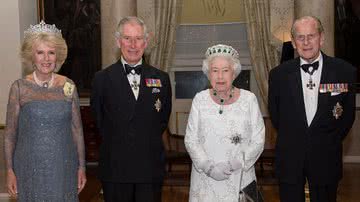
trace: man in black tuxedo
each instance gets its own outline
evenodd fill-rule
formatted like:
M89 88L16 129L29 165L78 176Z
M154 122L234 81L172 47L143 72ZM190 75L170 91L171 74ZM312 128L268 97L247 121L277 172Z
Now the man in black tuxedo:
M279 179L280 197L282 202L305 202L304 186L307 179L309 185L311 202L336 202L336 194L339 181L342 177L342 142L352 126L355 115L355 95L350 88L352 83L356 82L356 69L345 61L325 55L319 50L324 42L323 28L319 19L312 16L305 16L295 21L292 27L292 43L300 57L283 63L270 71L269 80L269 95L268 105L272 122L278 133L276 144L276 173Z
M161 188L163 180L165 167L164 149L162 139L162 135L167 127L171 109L171 88L168 74L145 63L142 59L143 54L148 42L148 35L146 26L142 20L136 17L125 17L120 22L117 29L117 43L121 53L121 59L105 69L96 73L93 83L93 89L91 97L91 104L102 138L99 163L100 171L100 178L103 188L105 202L131 201L142 202L161 202Z

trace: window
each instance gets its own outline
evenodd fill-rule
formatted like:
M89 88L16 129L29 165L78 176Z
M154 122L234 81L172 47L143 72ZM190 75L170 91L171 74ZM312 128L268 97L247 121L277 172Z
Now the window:
M224 44L233 46L239 53L242 66L242 71L238 78L235 80L234 85L245 89L250 89L250 58L247 40L246 25L245 23L230 23L226 24L196 25L180 25L177 31L174 65L172 69L172 77L174 85L174 89L175 99L192 99L196 93L208 87L208 80L201 70L202 61L204 58L204 53L209 46L221 43Z
M174 99L172 113L169 125L171 131L175 131L177 134L184 135L188 116L191 106L192 99L196 93L207 88L208 88L208 80L201 70L202 62L205 57L204 54L208 47L219 43L233 46L239 52L242 71L239 76L234 82L234 85L245 89L256 88L256 84L254 80L251 76L251 71L250 54L247 39L246 23L227 23L225 24L202 24L192 25L184 24L179 26L177 30L175 54L172 69L171 67L170 74Z

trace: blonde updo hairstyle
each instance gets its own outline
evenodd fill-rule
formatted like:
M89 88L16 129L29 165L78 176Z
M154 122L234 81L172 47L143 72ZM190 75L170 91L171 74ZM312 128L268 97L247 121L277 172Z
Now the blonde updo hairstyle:
M68 48L66 43L64 39L61 34L56 34L48 32L41 32L37 33L34 33L26 35L25 36L24 40L21 47L20 55L22 62L26 68L30 69L33 68L33 55L34 47L41 43L43 43L51 47L54 47L56 51L56 66L54 72L58 72L65 61L67 57L68 52Z

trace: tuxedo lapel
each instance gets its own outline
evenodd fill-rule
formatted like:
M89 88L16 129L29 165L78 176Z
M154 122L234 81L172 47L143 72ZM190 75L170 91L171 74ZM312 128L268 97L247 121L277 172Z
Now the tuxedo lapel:
M295 64L289 66L289 78L288 76L290 86L290 90L292 95L294 99L295 105L294 107L298 110L298 113L300 113L300 117L302 117L302 121L307 127L307 121L305 108L303 91L302 84L300 68L300 62L299 57L295 62Z
M152 91L151 93L152 88L147 87L146 84L146 79L152 78L154 77L153 72L150 68L149 69L145 63L143 66L143 67L140 84L140 89L138 98L137 102L139 103L144 101L145 99L147 102L147 99L150 95L151 97Z
M146 85L145 80L148 76L149 72L148 73L149 69L146 67L145 63L142 68L143 68L142 71L140 85L139 93L137 101L138 103L142 101L144 99L144 95L147 89Z
M317 110L314 117L313 121L311 122L311 126L314 122L315 124L321 116L322 113L326 112L326 108L328 100L329 95L326 93L319 93L319 88L318 90L318 101ZM321 75L320 84L328 83L332 74L331 69L331 64L329 64L327 57L324 53L323 56L323 63Z
M123 67L123 64L119 61L116 66L116 67L111 69L109 72L109 77L111 81L112 91L115 95L108 95L110 96L114 96L117 100L119 107L123 108L124 106L127 110L120 110L122 111L126 111L126 115L124 116L128 116L130 120L134 112L136 100L131 88L126 74Z

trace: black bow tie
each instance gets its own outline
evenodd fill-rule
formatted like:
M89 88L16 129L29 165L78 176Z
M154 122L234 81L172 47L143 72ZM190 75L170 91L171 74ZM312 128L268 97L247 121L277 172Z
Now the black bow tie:
M319 66L319 62L317 60L316 62L309 64L302 64L301 67L303 70L311 75L313 74L315 70L317 70ZM309 68L312 67L312 69Z
M136 74L140 75L141 74L142 66L143 65L138 65L133 67L127 64L124 65L125 67L126 74Z

